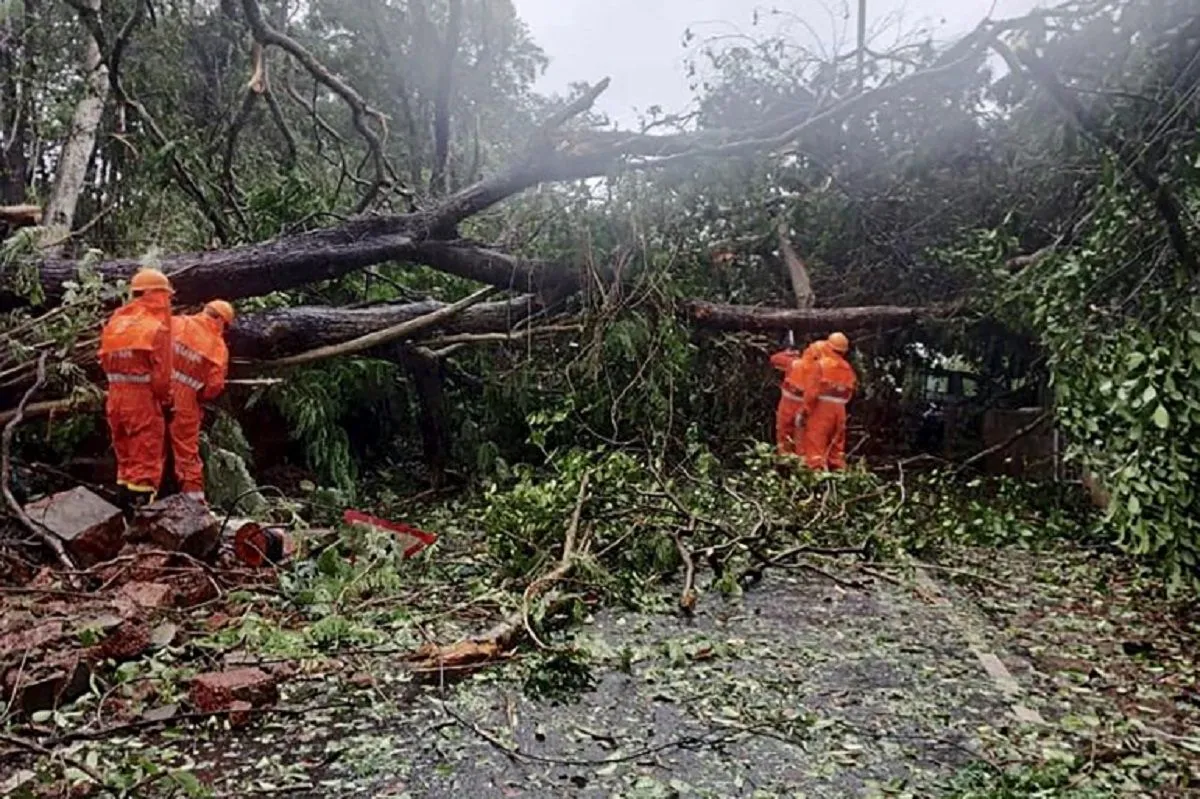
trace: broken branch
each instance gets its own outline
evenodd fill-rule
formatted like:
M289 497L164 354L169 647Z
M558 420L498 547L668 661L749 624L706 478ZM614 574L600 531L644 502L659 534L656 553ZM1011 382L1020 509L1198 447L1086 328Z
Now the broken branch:
M18 503L10 488L11 474L11 452L12 442L16 429L24 419L25 409L30 399L46 382L46 363L49 353L43 353L38 360L37 375L34 383L24 394L14 414L5 426L0 441L0 483L6 502L16 518L29 530L42 539L51 550L55 552L61 563L69 570L75 570L75 565L67 554L60 541L51 533L31 518Z

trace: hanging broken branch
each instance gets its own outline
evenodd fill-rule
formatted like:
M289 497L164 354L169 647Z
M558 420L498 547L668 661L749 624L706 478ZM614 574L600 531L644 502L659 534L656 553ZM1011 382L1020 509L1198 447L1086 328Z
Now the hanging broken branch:
M243 0L242 5L248 23L256 40L263 45L276 45L291 55L309 72L311 76L337 94L351 109L353 123L366 143L374 170L374 177L355 209L355 213L362 213L372 204L381 190L399 182L383 154L383 142L387 134L387 125L383 115L370 107L362 96L351 86L329 70L301 44L287 35L272 28L263 15L257 0ZM382 131L382 136L367 123L368 118L375 120Z

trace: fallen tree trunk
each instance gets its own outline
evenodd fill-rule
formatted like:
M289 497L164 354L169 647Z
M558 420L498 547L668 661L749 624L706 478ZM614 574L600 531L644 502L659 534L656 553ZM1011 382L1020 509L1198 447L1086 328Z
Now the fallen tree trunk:
M178 304L188 305L219 298L233 301L338 278L372 265L391 262L427 265L444 272L504 289L555 296L576 291L580 283L578 273L551 262L519 258L468 241L421 241L420 220L413 215L357 218L335 227L280 238L270 242L215 251L178 254L163 258L158 266L171 278ZM78 279L78 262L50 258L40 265L40 281L47 306L62 302L66 282ZM106 281L126 280L144 265L139 259L106 260L92 267ZM29 303L25 298L9 293L0 295L0 310L20 307Z
M358 309L345 309L315 306L302 306L249 314L238 318L229 333L230 353L237 358L259 360L277 359L317 347L335 345L422 317L448 307L447 303L429 300L423 302ZM466 309L439 324L436 329L445 334L507 333L515 323L541 307L534 297L526 295L505 301L482 303Z
M843 308L800 309L722 304L698 300L686 302L686 315L691 322L701 327L714 330L760 332L791 330L807 333L856 330L867 328L906 325L944 313L946 309L934 307L867 306Z

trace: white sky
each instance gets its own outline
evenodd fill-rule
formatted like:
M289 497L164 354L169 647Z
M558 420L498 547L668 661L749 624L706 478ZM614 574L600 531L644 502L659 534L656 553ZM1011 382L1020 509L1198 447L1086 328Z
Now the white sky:
M683 32L690 27L698 36L776 31L783 22L781 17L768 15L772 7L788 12L794 21L787 23L795 38L811 45L814 38L797 19L807 23L826 46L837 37L843 38L842 52L854 48L857 0L513 0L518 13L530 27L533 36L552 61L538 88L547 92L563 91L573 81L593 82L608 75L613 82L596 106L627 127L636 121L638 112L658 103L667 111L683 111L691 99L684 70ZM1005 18L1023 14L1033 7L1050 5L1046 0L867 0L868 35L875 49L884 49L899 31L925 27L939 40L950 39L967 32L986 16ZM758 8L763 21L757 29L752 26L752 13ZM850 14L843 14L848 1Z

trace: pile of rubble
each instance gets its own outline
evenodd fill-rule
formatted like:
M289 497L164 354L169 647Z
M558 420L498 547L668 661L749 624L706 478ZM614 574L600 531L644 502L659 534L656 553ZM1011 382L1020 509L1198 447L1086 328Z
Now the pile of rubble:
M280 559L279 535L246 521L232 522L213 516L203 504L179 494L140 509L129 523L118 508L86 488L77 488L27 504L25 513L59 539L79 570L72 572L44 568L21 586L4 589L0 628L0 708L28 717L40 711L54 709L88 691L95 675L101 675L122 662L139 658L150 650L179 643L179 614L218 600L227 589L274 583L276 576L273 562ZM275 677L255 668L200 674L192 682L189 698L196 711L207 713L226 711L235 716L277 700ZM254 545L257 540L271 543L266 554Z

